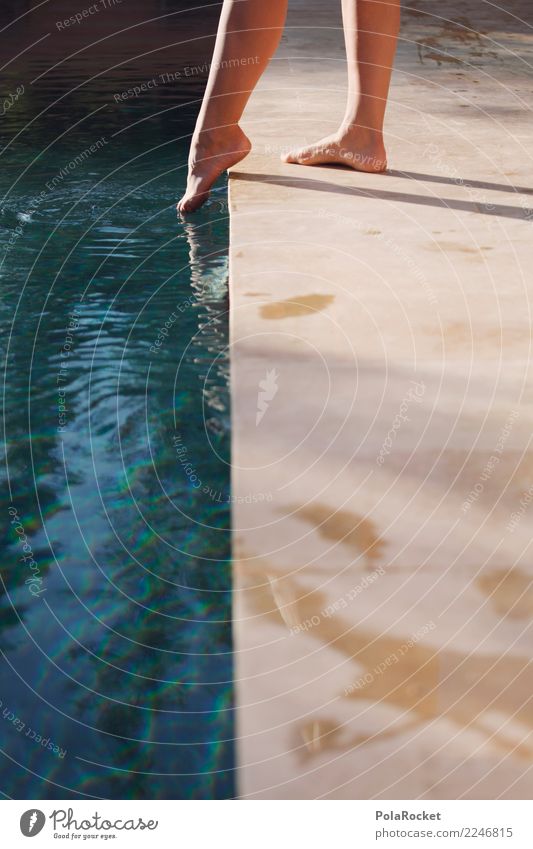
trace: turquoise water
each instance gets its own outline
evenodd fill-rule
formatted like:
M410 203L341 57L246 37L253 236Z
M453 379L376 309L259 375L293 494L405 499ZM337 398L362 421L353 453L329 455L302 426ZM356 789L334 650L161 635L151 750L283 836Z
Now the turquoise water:
M190 117L181 130L174 117L123 131L124 122L99 109L98 97L89 105L62 101L28 129L28 115L39 112L38 94L11 108L3 125L0 220L1 325L6 364L4 378L6 463L2 489L7 530L2 545L2 659L0 788L12 798L224 798L234 795L230 577L227 224L226 189L220 185L207 208L187 224L177 220L174 205L184 178ZM143 103L137 101L119 114L133 124ZM43 91L54 94L53 75ZM19 131L17 145L5 148Z

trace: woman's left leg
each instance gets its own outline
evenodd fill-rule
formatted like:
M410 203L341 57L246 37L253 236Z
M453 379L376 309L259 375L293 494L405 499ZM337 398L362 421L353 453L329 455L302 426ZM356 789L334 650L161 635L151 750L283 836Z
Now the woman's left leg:
M343 21L348 69L348 96L345 116L338 131L312 145L301 148L282 157L286 162L304 165L313 165L338 163L348 165L357 170L372 172L384 171L388 167L383 137L383 126L400 22L400 0L342 0Z

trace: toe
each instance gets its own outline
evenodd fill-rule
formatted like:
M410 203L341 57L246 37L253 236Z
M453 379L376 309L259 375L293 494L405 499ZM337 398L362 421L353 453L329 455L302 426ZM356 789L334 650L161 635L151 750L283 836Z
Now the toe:
M292 152L285 153L281 155L281 160L286 163L294 163L295 161L295 154L291 151Z
M198 193L186 195L181 199L177 205L178 212L182 215L194 212L202 206L209 197L209 192L198 192Z
M309 157L309 151L305 150L290 151L284 158L285 162L293 164L304 164Z
M304 165L311 165L315 164L320 160L320 156L311 150L306 150L300 152L296 160L297 164Z

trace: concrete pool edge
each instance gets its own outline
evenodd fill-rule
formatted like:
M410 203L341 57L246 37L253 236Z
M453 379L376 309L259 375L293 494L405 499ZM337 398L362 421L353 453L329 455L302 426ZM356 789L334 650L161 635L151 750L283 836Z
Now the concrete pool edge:
M239 780L240 798L452 798L513 792L512 798L529 798L526 761L512 746L526 718L513 719L513 706L525 701L523 623L519 616L499 625L505 602L486 590L506 568L520 587L529 569L521 552L530 540L525 526L499 539L521 491L517 484L497 507L480 502L463 511L464 494L474 488L512 408L520 411L506 447L518 467L529 440L531 409L522 405L521 385L530 375L526 304L530 290L522 276L531 255L529 222L513 185L529 186L526 168L505 182L505 172L516 171L516 153L505 151L487 113L461 126L461 71L454 62L419 65L420 22L408 20L393 86L389 125L394 172L384 177L326 168L304 169L279 163L278 149L331 130L343 106L342 45L337 17L313 41L323 58L318 79L305 28L311 4L294 3L287 39L250 104L245 123L256 148L230 175L230 343L232 352L234 609ZM488 675L489 660L495 665L496 714L487 711L478 687L465 699L472 682ZM465 63L470 45L443 34L441 47ZM506 126L518 150L527 132L516 115ZM501 374L499 328L514 368ZM463 489L454 491L448 470L466 467ZM384 443L402 409L406 420L394 433L394 451ZM511 722L512 734L490 730L499 714ZM507 484L503 462L492 476L491 487ZM418 110L424 100L434 113L431 124ZM473 158L476 145L482 146L490 163ZM447 693L442 694L443 667L451 675ZM372 671L394 657L386 676ZM311 11L319 22L325 11L313 2ZM364 694L358 679L374 675ZM481 79L477 91L488 95L489 81ZM457 634L456 620L465 624L466 633ZM510 656L500 669L496 658Z

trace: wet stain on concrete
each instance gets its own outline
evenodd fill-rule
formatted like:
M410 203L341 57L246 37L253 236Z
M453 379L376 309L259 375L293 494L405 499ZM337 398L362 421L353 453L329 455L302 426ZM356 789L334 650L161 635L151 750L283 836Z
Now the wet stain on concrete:
M300 736L304 743L305 749L301 754L307 756L316 754L322 750L333 747L337 741L332 738L338 737L339 730L335 722L330 720L317 719L303 723L300 729Z
M435 61L438 66L445 64L461 64L475 57L482 58L487 52L486 47L481 38L481 34L465 16L459 16L454 20L447 20L442 22L438 31L416 42L419 61L423 64L426 59ZM456 56L450 55L450 50L459 48L465 51L464 57L460 58ZM488 51L489 55L496 57L492 51Z
M482 576L476 582L477 587L485 594L489 596L490 603L495 612L502 616L508 616L514 619L529 619L533 617L533 578L523 571L517 568L510 570L498 570Z
M277 580L285 582L287 592L294 600L294 610L301 622L312 623L303 634L298 633L289 639L310 639L341 653L352 668L347 666L346 686L338 695L339 702L354 707L353 720L345 721L334 715L312 716L293 725L293 744L300 758L312 758L326 751L348 751L358 746L379 743L439 719L454 723L456 728L481 734L488 748L529 760L533 757L533 700L528 659L517 655L475 654L466 645L464 650L434 647L439 629L431 630L431 645L425 637L414 643L407 634L403 637L357 626L357 613L331 616L321 615L330 600L323 592L310 590L289 575L279 575ZM282 624L269 587L259 583L260 577L249 572L243 589L250 610ZM370 705L396 709L397 720L386 728L375 727L374 731L356 730L357 716Z
M279 319L303 316L308 316L325 309L334 301L334 295L308 294L310 295L295 296L282 301L278 301L262 306L260 312L262 318L269 319Z
M475 256L478 259L482 259L481 252L491 248L477 247L473 247L463 243L450 241L437 241L426 246L427 250L435 251L445 253L452 251L453 252L458 252Z
M519 346L529 346L531 331L526 323L523 327L509 327L505 326L499 327L486 327L459 322L450 322L443 329L443 335L439 345L444 341L448 345L462 345L468 348L474 345L478 346L483 345L491 348L495 346L502 349ZM428 327L426 331L434 334L434 329Z
M458 65L462 64L461 60L446 54L442 53L436 53L435 51L431 51L423 54L423 58L432 60L436 61L438 65L449 63Z
M374 522L355 513L343 510L334 510L326 505L315 503L299 508L295 508L295 515L315 525L318 533L325 539L345 544L364 556L368 563L372 565L382 557L385 544L378 533Z
M440 37L445 37L468 44L481 44L480 34L475 28L470 20L466 16L456 17L456 20L449 20L441 22L441 28Z

